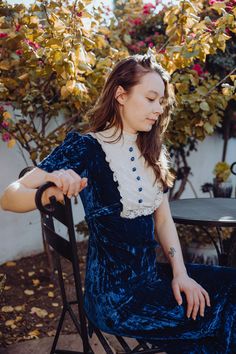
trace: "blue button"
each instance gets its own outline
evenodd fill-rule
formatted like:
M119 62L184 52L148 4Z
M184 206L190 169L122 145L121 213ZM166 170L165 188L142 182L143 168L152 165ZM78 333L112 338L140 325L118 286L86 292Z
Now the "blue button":
M141 203L144 201L141 199L139 199L138 202Z
M129 151L132 152L133 150L132 146L131 148L130 146Z
M136 159L133 157L131 157L131 161L134 161Z
M142 187L139 187L138 191L141 192L143 190Z
M140 180L141 179L140 176L136 176L138 177L135 179Z
M136 167L133 167L132 170L134 173L136 171Z

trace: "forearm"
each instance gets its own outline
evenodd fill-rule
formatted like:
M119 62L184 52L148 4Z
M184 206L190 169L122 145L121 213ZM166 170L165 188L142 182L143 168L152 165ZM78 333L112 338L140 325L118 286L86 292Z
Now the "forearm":
M32 188L27 188L22 185L18 182L13 182L15 183L10 184L1 197L0 201L1 207L4 211L5 210L22 213L36 209L35 200L34 202L35 198L36 189Z
M169 262L171 265L173 273L174 276L181 273L186 272L186 269L184 263L182 251L178 235L176 229L175 225L172 219L169 219L165 221L160 225L156 225L157 235L158 235L158 239Z

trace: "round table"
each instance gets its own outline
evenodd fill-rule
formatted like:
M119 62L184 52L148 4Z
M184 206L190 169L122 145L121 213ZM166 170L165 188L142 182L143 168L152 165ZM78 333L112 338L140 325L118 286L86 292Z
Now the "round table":
M171 211L174 222L180 224L193 225L197 225L201 226L214 244L216 249L220 265L226 265L228 256L224 250L221 233L221 227L236 227L236 199L232 198L196 198L194 199L182 199L171 201L170 204ZM219 239L220 246L219 248L217 243L211 236L205 227L212 227L210 226L216 227Z

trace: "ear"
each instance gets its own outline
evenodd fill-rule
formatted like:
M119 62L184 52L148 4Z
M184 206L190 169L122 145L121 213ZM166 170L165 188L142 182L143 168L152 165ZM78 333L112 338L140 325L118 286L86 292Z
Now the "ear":
M115 98L118 102L119 104L123 105L125 102L127 97L127 93L122 86L119 85L115 93Z

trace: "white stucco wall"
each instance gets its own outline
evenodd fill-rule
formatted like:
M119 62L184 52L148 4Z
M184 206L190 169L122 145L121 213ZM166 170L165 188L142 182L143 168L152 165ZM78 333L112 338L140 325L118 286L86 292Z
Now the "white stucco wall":
M17 214L9 212L0 211L0 264L8 260L15 259L38 252L42 251L42 240L40 228L39 212L31 212L24 214ZM198 197L209 197L205 194L200 191L200 187L203 183L212 181L213 176L212 171L215 163L221 159L223 146L223 141L221 137L217 135L208 138L198 146L198 151L192 153L188 160L192 169L193 175L190 179L194 186L197 193ZM12 149L8 149L5 143L0 142L0 193L11 182L16 179L19 173L25 166L25 162L19 153L17 148ZM236 160L236 138L229 140L226 160L230 163ZM74 208L75 223L82 220L84 215L83 207L81 203ZM190 198L195 197L188 184L186 189L181 198ZM232 180L235 189L236 183L236 176L232 176Z

